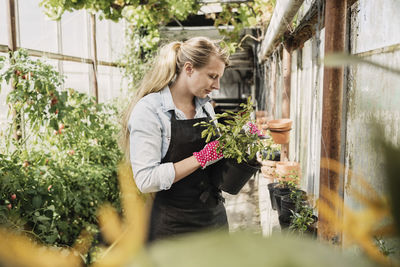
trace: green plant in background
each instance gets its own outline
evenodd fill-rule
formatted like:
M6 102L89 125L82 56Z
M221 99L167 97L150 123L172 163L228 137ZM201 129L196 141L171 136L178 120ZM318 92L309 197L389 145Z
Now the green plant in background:
M268 149L257 134L252 132L249 128L248 124L251 122L251 114L253 111L253 107L250 96L246 104L244 103L240 104L241 109L237 112L227 111L221 114L216 114L215 118L207 122L196 123L194 126L198 126L207 128L202 131L202 137L206 138L206 142L209 142L213 136L218 136L217 139L219 141L220 145L219 149L223 148L224 157L235 159L238 163L251 161L255 159L257 155L257 153ZM217 122L219 119L223 119L224 123Z
M12 82L13 90L7 95L7 103L10 105L17 115L14 119L14 129L17 129L17 138L26 138L26 129L19 126L25 126L21 119L26 119L29 123L29 127L36 131L47 123L54 129L58 131L58 120L63 118L68 111L65 105L66 97L66 92L60 92L56 90L63 82L63 77L51 66L39 61L35 61L29 58L25 50L19 50L12 54L9 60L5 57L0 58L2 70L4 66L8 66L1 74L0 79L8 83Z
M116 140L119 129L115 107L102 104L97 104L93 98L70 89L59 92L63 79L53 67L39 60L31 60L23 49L12 54L10 58L2 57L0 61L0 81L12 82L14 89L8 94L7 102L17 111L14 119L22 132L18 141L12 138L10 128L3 138L0 153L0 224L28 234L39 242L61 246L71 246L83 228L92 232L98 232L96 214L98 206L108 202L120 209L117 175L117 165L122 155Z
M130 88L134 89L147 70L152 58L157 49L163 41L160 33L160 29L172 21L183 21L190 15L194 15L198 13L200 8L200 2L193 0L166 0L160 1L150 0L146 1L140 0L118 0L114 1L102 0L84 0L80 1L68 0L60 1L56 0L43 0L39 3L44 9L44 13L49 17L53 19L60 19L64 12L85 9L100 15L100 19L104 18L116 21L122 19L126 20L127 24L126 36L128 40L126 46L124 54L118 63L124 67L125 76L129 81ZM232 53L240 46L242 41L249 37L259 42L264 38L264 30L269 22L275 4L274 0L257 0L241 4L233 3L222 3L223 11L217 15L215 13L208 16L215 20L214 26L218 29L222 39L221 45L227 47ZM242 36L243 29L250 28L255 29L256 37L250 34ZM229 30L219 26L225 26L230 25L234 27Z
M282 176L278 179L279 187L283 188L287 188L291 190L291 192L294 192L297 188L298 190L298 185L300 181L300 179L296 170L292 170L287 174Z
M375 241L381 253L385 256L390 256L392 254L396 253L396 249L392 247L388 247L387 243L386 242L382 237L374 236Z
M249 2L243 3L222 4L222 11L218 15L214 14L208 15L215 20L214 25L218 30L221 35L225 37L226 43L232 53L239 47L241 47L241 43L247 38L251 38L260 43L264 37L264 32L269 22L275 5L275 1L265 0L257 0ZM245 28L255 29L255 36L248 34L244 36L240 35ZM225 26L230 25L234 27L230 29L221 28L220 26Z
M311 226L312 225L316 222L316 218L313 214L313 209L307 204L301 203L296 211L292 211L293 213L292 217L291 218L291 222L289 228L290 231L294 233L298 233L302 235L307 231L309 231ZM296 201L296 209L298 205Z

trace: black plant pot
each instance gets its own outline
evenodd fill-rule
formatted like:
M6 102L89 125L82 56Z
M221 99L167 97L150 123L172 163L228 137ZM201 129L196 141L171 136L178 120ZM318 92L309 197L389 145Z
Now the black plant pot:
M290 198L290 194L288 194L281 197L281 207L280 212L278 212L279 217L281 215L288 217L289 217L293 214L292 211L294 212L298 211L296 209L296 205L295 201Z
M291 190L290 189L285 187L283 188L276 187L274 191L274 196L276 203L276 210L278 211L278 215L282 214L281 213L281 198L285 195L286 195L290 194Z
M234 195L238 193L252 176L260 169L260 164L256 162L251 162L252 165L243 162L239 164L236 160L230 159L223 159L214 164L213 163L212 175L213 179L218 181L218 187L222 190L230 194Z
M281 215L277 218L279 219L279 223L281 227L282 230L289 228L289 227L291 223L291 217L289 216Z
M296 207L296 200L291 198L290 195L292 194L288 193L290 194L284 195L281 198L281 206L280 213L278 212L279 216L280 215L290 216L294 214L291 212L297 212L299 207ZM300 193L301 200L301 205L307 205L307 199L306 192L298 189L299 190L295 190Z
M273 210L276 210L277 209L277 205L276 200L274 194L275 188L280 184L276 182L274 183L272 183L268 184L269 196L270 196L271 206Z
M272 151L274 152L270 155L269 155L267 150L263 150L262 153L264 158L268 160L275 161L280 161L280 157L281 153L280 151Z

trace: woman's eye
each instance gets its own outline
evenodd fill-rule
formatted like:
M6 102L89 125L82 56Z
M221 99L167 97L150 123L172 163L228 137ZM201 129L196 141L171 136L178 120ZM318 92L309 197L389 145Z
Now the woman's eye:
M217 77L217 75L210 75L208 76L212 79L216 79Z

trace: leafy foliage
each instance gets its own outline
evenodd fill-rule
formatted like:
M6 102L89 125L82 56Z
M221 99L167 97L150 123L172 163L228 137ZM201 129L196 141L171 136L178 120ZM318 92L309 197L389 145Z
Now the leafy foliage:
M16 51L9 59L3 57L0 61L6 68L0 72L0 82L4 80L13 84L15 89L8 94L8 103L17 111L22 138L17 141L9 133L3 140L3 148L0 152L0 223L7 226L29 234L39 241L44 243L70 246L76 239L81 230L85 228L90 231L98 231L96 215L97 206L109 201L119 209L119 194L116 167L122 156L115 137L119 130L115 122L116 114L114 107L95 103L94 99L71 89L59 92L59 86L63 83L62 78L53 67L38 60L34 61L28 57L24 50Z
M172 21L184 21L190 14L197 14L200 8L199 2L194 0L164 0L160 1L152 0L118 0L114 1L102 0L83 0L79 1L73 0L43 0L39 3L44 9L45 13L52 19L60 19L64 12L85 9L91 12L100 14L100 18L110 19L116 21L123 19L127 21L128 26L126 32L128 41L125 52L119 63L124 67L125 73L125 77L129 79L131 88L134 88L141 79L147 70L153 56L162 41L160 29ZM265 28L270 19L275 1L273 0L256 0L251 2L239 4L222 4L223 9L221 13L209 15L215 20L214 26L218 28L220 33L224 40L220 45L228 47L231 52L234 52L241 42L243 28L252 28L257 29L257 36L255 37L248 35L244 38L251 37L255 40L262 41ZM233 30L222 29L218 26L233 25Z
M316 222L316 218L313 214L313 209L308 205L300 205L300 208L295 212L293 212L293 214L289 228L292 232L298 233L301 235L310 230L311 225L315 223Z
M243 161L247 162L256 158L257 152L260 152L264 150L271 150L270 148L266 147L264 142L260 138L257 133L253 133L248 130L248 124L251 120L250 116L253 111L253 108L250 96L245 104L243 103L239 105L243 108L237 112L227 111L221 114L216 114L215 118L207 122L196 123L194 126L199 126L207 128L202 131L202 138L206 137L206 142L210 141L211 137L218 136L216 140L218 140L220 144L218 150L223 149L224 158L229 158L236 159L239 164ZM224 124L218 122L218 119L224 119Z
M177 239L164 241L156 243L134 260L136 265L167 267L172 266L176 267L223 266L241 267L242 266L292 266L296 267L337 266L377 266L360 255L345 253L338 249L334 249L326 244L322 244L311 239L286 236L275 234L266 238L259 235L251 234L247 232L227 233L215 231L185 236ZM180 258L175 257L179 252Z
M265 0L257 0L245 3L222 4L222 11L218 14L212 14L209 16L215 20L214 26L218 28L220 34L226 38L226 41L232 52L240 45L244 38L250 37L259 42L264 38L264 31L270 20L275 3L275 1ZM245 28L252 28L256 30L256 36L249 35L244 37L240 35ZM232 25L234 29L230 30L218 27L218 26Z

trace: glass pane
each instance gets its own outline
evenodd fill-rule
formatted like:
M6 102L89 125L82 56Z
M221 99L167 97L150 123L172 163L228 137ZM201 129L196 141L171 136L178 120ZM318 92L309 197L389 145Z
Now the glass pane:
M7 15L6 4L6 0L0 0L0 25L2 25L0 28L0 44L4 44L4 45L8 44L8 32L7 28L8 26Z
M122 53L123 53L125 46L125 24L121 19L121 21L117 23L110 21L111 31L110 30L111 36L111 61L114 62L120 59Z
M63 54L85 58L89 58L88 47L88 38L90 38L88 35L88 17L86 11L82 10L78 11L70 12L65 12L61 20L62 36L62 40Z
M72 88L80 92L89 94L89 87L90 89L89 82L89 69L90 65L89 64L73 62L64 61L63 64L64 73L65 77L65 88Z
M111 41L109 37L110 35L110 22L104 19L103 20L99 20L96 15L96 36L97 52L97 56L98 60L109 61L110 61L111 55L111 47L110 45Z
M39 1L19 1L18 5L19 9L20 46L26 48L44 51L57 52L57 23L53 21L46 17L39 6Z
M99 102L106 102L112 98L111 87L111 81L112 67L106 66L98 66L98 77L97 75L98 80L98 84Z
M126 95L127 89L127 80L123 78L123 76L120 69L115 67L113 67L112 70L112 82L111 80L112 89L111 93L113 98L119 97L123 95Z

